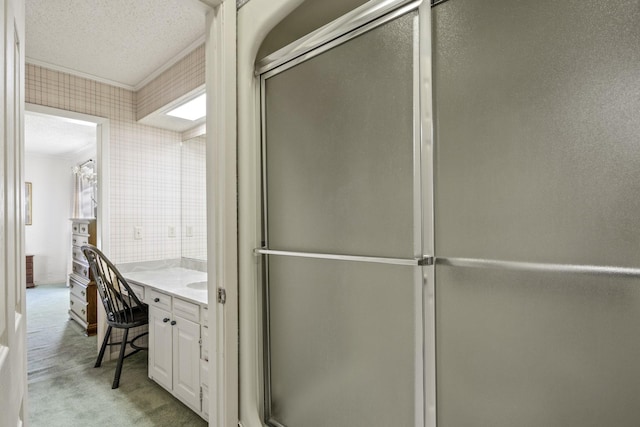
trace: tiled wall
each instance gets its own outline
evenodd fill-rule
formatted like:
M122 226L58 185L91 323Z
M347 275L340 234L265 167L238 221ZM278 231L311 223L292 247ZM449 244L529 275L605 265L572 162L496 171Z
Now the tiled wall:
M142 88L137 93L137 112L136 116L138 120L159 109L180 97L205 84L205 46L203 44L187 55L185 57Z
M168 227L173 224L178 230L180 223L180 133L137 124L135 117L136 94L128 90L32 65L26 64L26 102L103 117L110 119L110 187L111 191L110 212L110 256L115 263L155 260L180 257L180 238L168 238ZM134 240L134 226L143 227L143 240Z
M185 141L182 146L182 183L181 187L182 205L182 256L187 258L207 260L206 219L206 136L199 136ZM187 227L191 227L191 236L187 231Z

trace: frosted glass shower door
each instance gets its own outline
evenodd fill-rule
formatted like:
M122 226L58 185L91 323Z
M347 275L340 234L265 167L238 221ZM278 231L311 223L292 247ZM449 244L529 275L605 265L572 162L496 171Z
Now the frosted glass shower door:
M422 226L417 220L421 202L419 146L415 139L414 79L418 14L415 10L336 41L307 57L263 75L263 135L264 223L265 345L266 421L271 425L293 427L356 426L415 426L421 418L420 400L422 391Z
M509 0L450 0L433 7L434 43L434 88L437 162L435 195L437 406L438 427L631 427L640 425L640 167L640 128L639 29L640 10L637 1L606 1L516 2Z

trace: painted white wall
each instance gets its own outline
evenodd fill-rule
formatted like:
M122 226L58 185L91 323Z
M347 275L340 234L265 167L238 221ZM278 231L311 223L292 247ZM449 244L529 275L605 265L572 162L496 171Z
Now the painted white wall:
M95 156L95 147L91 147L69 158L30 153L26 153L25 160L25 182L32 182L32 225L25 227L25 253L34 255L34 281L36 285L49 284L65 282L69 271L71 252L71 225L70 218L72 210L73 196L73 177L71 169L75 164Z
M69 218L71 212L73 181L71 171L71 160L58 157L47 156L27 153L25 157L25 182L32 182L32 226L25 226L25 253L34 255L34 281L35 285L66 282L67 268L70 256L70 235L71 226Z

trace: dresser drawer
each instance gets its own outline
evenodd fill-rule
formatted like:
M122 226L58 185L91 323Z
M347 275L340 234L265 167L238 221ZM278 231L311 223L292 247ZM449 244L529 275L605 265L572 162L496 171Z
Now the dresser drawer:
M71 295L72 295L86 303L88 299L88 290L87 286L74 279L70 276L69 284Z
M179 298L174 298L173 305L173 310L174 314L183 318L194 322L199 323L200 319L200 305L186 301Z
M148 305L157 307L163 309L167 311L171 311L172 304L171 303L172 297L166 294L162 293L150 288L146 293L146 301L145 301Z
M70 309L85 322L87 321L87 306L86 302L76 296L76 295L72 294L70 296Z
M72 233L77 234L81 234L88 235L89 233L89 224L87 223L77 222L73 222L72 225Z
M86 257L79 246L73 246L72 251L72 257L74 261L79 261L83 263L87 263Z
M89 273L89 267L88 265L78 261L73 260L72 265L72 269L73 273L77 275L88 279L90 278Z
M89 236L76 234L72 234L72 244L75 246L80 246L87 245L89 242Z

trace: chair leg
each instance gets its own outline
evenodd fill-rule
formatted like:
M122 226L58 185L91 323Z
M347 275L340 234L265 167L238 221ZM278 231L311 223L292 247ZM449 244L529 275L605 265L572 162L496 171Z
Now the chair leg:
M123 336L118 360L112 389L115 389L119 387L119 383L123 362L124 357L127 343L129 329L127 328L123 330Z
M107 347L110 336L112 330L112 326L108 326L108 328L103 340L99 354L96 362L94 366L96 368L100 367L105 351L106 347Z

